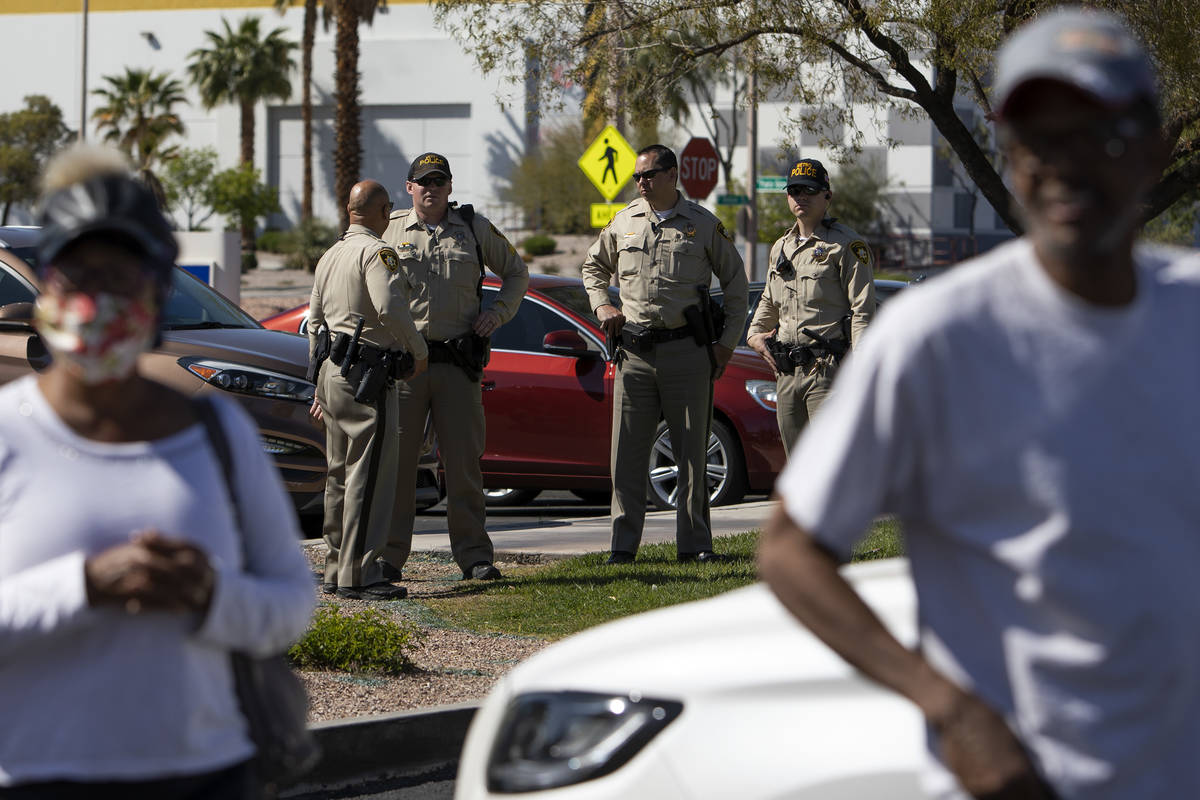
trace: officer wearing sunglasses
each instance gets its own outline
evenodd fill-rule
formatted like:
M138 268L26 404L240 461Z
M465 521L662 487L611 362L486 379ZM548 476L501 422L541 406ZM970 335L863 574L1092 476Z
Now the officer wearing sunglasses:
M852 346L856 346L875 310L872 251L855 231L826 215L833 196L827 171L817 159L802 159L792 166L787 183L787 203L797 222L773 244L768 261L770 265L765 288L748 332L747 344L758 352L777 373L777 419L785 449L790 450L800 432L829 392L838 364Z

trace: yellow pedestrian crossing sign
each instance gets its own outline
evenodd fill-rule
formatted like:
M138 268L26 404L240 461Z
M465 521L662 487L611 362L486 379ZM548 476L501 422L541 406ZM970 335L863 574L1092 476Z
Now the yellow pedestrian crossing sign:
M636 153L614 126L608 124L584 152L578 163L581 169L606 199L611 202L631 177L635 169Z

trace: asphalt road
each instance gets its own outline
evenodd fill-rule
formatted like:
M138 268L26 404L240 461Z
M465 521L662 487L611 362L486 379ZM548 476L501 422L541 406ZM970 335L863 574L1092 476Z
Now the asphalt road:
M340 789L281 795L282 800L453 800L456 764L430 772L417 775L379 780Z

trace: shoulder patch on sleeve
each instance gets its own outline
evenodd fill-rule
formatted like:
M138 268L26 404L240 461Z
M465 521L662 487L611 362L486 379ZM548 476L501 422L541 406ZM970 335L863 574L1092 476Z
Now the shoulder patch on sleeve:
M734 242L733 238L729 232L725 228L723 224L719 220L716 225L718 233L732 243Z
M859 261L868 266L872 266L872 260L870 248L861 240L856 240L849 244L849 248Z
M399 268L399 260L396 252L390 247L384 247L380 249L378 254L381 261L389 272L396 272Z

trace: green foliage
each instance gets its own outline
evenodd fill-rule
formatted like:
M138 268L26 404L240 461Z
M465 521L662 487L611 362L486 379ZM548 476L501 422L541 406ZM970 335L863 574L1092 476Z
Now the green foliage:
M235 218L242 227L253 227L255 220L279 210L278 195L277 189L261 182L259 171L250 164L243 164L216 174L212 179L212 208L217 212Z
M266 229L258 237L256 241L256 250L277 253L284 253L286 246L289 232L276 229Z
M552 237L545 235L538 234L527 237L519 243L524 253L533 256L548 255L555 252L557 245L556 240Z
M422 637L421 631L409 622L401 623L373 608L352 612L341 612L335 605L323 605L314 615L308 630L300 640L288 650L288 658L296 666L301 668L395 675L412 669L411 654Z
M29 95L24 98L25 107L17 111L0 114L0 201L3 205L3 212L0 216L0 225L7 224L8 211L13 203L31 204L38 196L38 177L45 161L69 141L73 134L64 124L62 111L44 95Z
M829 210L832 215L871 242L880 242L885 231L885 223L882 211L882 195L886 185L885 172L879 164L854 161L842 166L840 170L831 180L834 197Z
M258 16L246 16L234 30L227 19L222 18L223 32L205 31L209 47L195 49L189 56L188 74L198 91L206 110L227 102L242 106L243 114L253 114L253 106L264 99L287 100L291 91L290 74L296 65L291 53L299 46L285 38L286 28L277 28L261 37ZM247 120L242 120L244 134Z
M303 220L283 237L281 252L287 253L285 264L288 268L315 271L316 265L320 258L338 238L339 233L333 226L316 219Z
M795 218L788 207L785 193L758 192L756 199L757 221L757 242L771 244L795 223ZM740 239L744 240L741 221L745 212L745 206L723 206L716 206L716 214L728 231L737 231ZM730 192L746 194L743 183L735 179L731 183Z
M758 97L787 104L780 145L797 144L799 135L842 156L866 144L871 116L883 131L894 114L933 123L982 195L1014 229L1021 227L995 160L989 156L990 141L981 141L957 113L971 103L976 117L989 117L994 101L990 87L996 49L1007 33L1052 4L1047 2L980 3L973 0L873 0L869 2L796 3L789 0L761 0L751 3L699 0L689 3L627 3L616 0L533 0L503 5L488 0L432 0L436 20L463 44L483 73L494 73L536 94L540 108L556 109L582 87L592 119L597 104L623 109L669 109L667 101L690 74L713 59L754 59ZM1193 39L1200 26L1200 3L1183 0L1084 0L1083 5L1110 8L1126 16L1132 29L1145 41L1160 72L1166 126L1171 137L1172 163L1150 199L1149 216L1159 214L1200 181L1200 54ZM648 51L662 53L651 70L638 68L636 55Z
M166 203L161 184L155 173L156 166L178 157L178 148L165 143L173 136L182 136L186 127L174 109L175 104L186 103L183 85L167 72L155 73L151 70L127 68L124 74L102 76L107 86L92 91L103 99L103 104L93 112L92 117L105 140L115 145L127 154L144 182L159 196L160 206Z
M1147 223L1143 231L1143 238L1165 244L1194 247L1197 240L1196 231L1200 221L1200 203L1195 198L1197 193L1193 193L1191 199L1187 199L1173 206L1161 215Z
M179 150L175 158L167 163L164 174L163 185L168 204L183 211L187 218L186 231L198 230L214 212L213 179L217 164L217 153L214 147L198 149L184 148Z
M510 180L510 185L501 189L501 198L522 207L528 227L557 234L591 234L589 210L591 204L604 201L576 163L587 144L582 121L547 130L539 146L522 157ZM624 191L630 196L630 188Z

